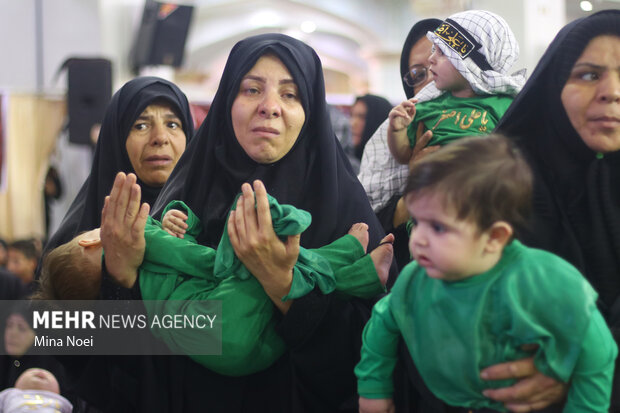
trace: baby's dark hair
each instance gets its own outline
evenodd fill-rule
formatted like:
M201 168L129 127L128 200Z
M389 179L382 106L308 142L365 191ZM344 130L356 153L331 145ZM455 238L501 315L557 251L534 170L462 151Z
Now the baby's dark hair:
M82 255L81 248L74 239L50 251L45 257L43 261L38 291L33 295L32 299L53 300L92 300L98 297L101 281L101 269L96 267Z
M498 221L504 221L510 224L514 230L525 227L531 209L533 181L531 169L521 153L510 140L500 134L493 134L480 137L472 137L460 139L449 144L435 152L414 163L405 188L406 201L428 195L437 195L445 208L452 208L457 214L458 219L471 221L477 225L480 231L484 231Z

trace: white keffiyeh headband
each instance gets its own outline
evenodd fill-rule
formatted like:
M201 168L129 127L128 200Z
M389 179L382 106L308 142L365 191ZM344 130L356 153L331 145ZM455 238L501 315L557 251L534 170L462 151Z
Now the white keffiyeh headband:
M506 94L514 96L520 91L525 82L525 68L513 74L507 74L518 58L519 54L519 48L516 38L505 20L496 14L486 11L475 10L457 13L449 17L435 31L426 33L429 40L447 56L452 64L465 78L470 84L476 94ZM439 96L442 92L436 89L433 82L428 85L417 96L420 102Z

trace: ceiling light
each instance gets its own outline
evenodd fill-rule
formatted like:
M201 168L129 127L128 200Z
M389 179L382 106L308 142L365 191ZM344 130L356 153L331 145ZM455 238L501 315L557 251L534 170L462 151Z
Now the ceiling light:
M580 2L580 6L583 11L589 12L593 10L593 6L591 2L586 0Z
M305 33L311 33L315 31L317 27L316 23L315 23L312 21L303 21L300 26L301 30Z

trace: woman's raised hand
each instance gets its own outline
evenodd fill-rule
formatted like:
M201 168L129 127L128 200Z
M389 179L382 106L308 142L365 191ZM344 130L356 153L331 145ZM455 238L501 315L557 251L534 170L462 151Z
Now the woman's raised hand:
M145 247L144 230L149 211L149 205L144 203L140 206L141 193L140 186L136 183L137 179L135 175L118 172L111 193L106 197L102 213L101 228L101 238L107 271L119 284L127 288L132 287L136 281L138 268L141 264L144 256Z
M282 242L274 232L266 190L262 181L257 180L253 182L254 189L247 182L242 185L242 194L237 201L236 210L231 212L228 222L228 234L234 250L237 256L260 283L269 297L284 314L291 305L290 301L282 302L282 298L289 293L292 283L293 268L298 259L300 244L300 234L288 237L287 242Z

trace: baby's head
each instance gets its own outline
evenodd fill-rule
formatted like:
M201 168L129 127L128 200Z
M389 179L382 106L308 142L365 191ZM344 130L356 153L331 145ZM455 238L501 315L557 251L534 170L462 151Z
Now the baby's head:
M99 228L82 233L70 241L54 249L44 257L41 275L39 292L32 298L51 300L89 300L97 298L101 282L101 258L103 250L100 242Z
M43 390L55 393L60 394L59 384L55 376L47 370L39 368L30 368L23 372L16 381L14 387L21 390Z
M468 97L457 94L464 86L476 94L503 94L516 95L525 83L525 75L508 75L510 70L519 57L519 47L515 36L505 20L501 17L491 12L479 10L469 10L452 15L445 20L433 31L426 34L433 44L433 52L429 60L431 64L429 69L433 74L436 87L441 90L452 92L455 96Z
M532 187L532 173L527 163L520 153L507 138L497 135L492 135L485 137L474 137L457 140L414 163L405 190L405 200L415 225L409 241L413 256L422 266L425 259L440 261L454 259L457 250L461 251L470 247L472 243L480 243L480 255L498 254L513 237L514 229L525 225L531 207ZM460 244L441 244L447 241L459 240ZM471 251L464 256L477 257L477 252ZM456 239L452 235L467 236ZM443 254L441 250L450 250Z

